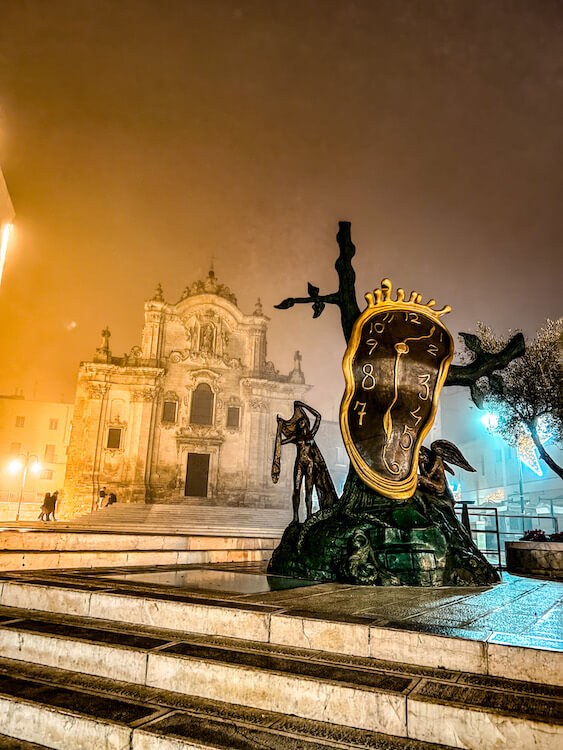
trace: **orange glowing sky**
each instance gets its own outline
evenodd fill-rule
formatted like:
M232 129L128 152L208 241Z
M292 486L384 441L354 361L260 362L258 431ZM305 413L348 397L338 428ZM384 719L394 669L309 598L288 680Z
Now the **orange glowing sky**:
M270 318L269 355L283 372L290 371L293 351L300 348L307 380L320 386L310 401L328 409L339 401L343 387L340 363L344 348L336 310L328 309L314 322L309 307L277 312L271 306L286 296L304 294L309 280L326 292L334 291L337 220L350 219L357 248L358 295L377 286L383 277L454 307L446 322L453 332L474 328L476 320L533 331L545 318L561 315L562 179L563 5L557 0L461 0L454 2L399 0L188 0L3 0L0 30L0 159L18 217L0 291L0 394L23 388L27 397L73 400L78 362L91 357L106 323L111 328L113 352L120 355L139 342L144 303L160 280L168 301L177 301L185 285L205 275L213 256L218 279L231 287L248 313L259 295Z

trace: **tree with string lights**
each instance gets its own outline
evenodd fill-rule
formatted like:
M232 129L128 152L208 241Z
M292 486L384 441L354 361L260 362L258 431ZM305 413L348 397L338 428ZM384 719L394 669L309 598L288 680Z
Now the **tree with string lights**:
M518 445L531 439L540 457L559 477L563 479L563 467L558 464L545 448L546 437L552 438L555 444L563 442L563 382L561 370L563 347L563 318L553 321L548 319L531 341L527 342L524 356L509 362L501 373L496 373L486 380L477 381L472 388L472 397L478 407L486 409L497 417L494 429L511 445ZM466 346L473 352L489 355L499 352L507 345L505 339L493 332L491 328L483 324L478 324L477 335L463 334Z

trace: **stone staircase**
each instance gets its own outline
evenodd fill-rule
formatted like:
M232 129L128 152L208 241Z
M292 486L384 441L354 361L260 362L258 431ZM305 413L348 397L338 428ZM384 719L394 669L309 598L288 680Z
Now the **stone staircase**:
M140 750L178 750L185 748L224 750L326 750L330 748L425 750L451 747L493 750L500 748L549 750L562 747L562 688L546 683L555 672L542 669L541 661L533 660L528 682L504 675L502 662L498 660L495 674L437 666L445 652L455 658L455 643L459 641L461 658L473 642L457 639L428 636L403 654L404 659L384 659L394 631L384 628L362 654L349 652L362 650L364 623L311 619L307 628L303 618L283 612L284 608L155 589L135 590L111 580L89 579L20 578L13 574L0 580L0 734L24 743L13 747L30 748L34 745L65 750L119 749ZM308 648L299 645L308 634ZM439 647L450 640L449 649Z
M184 564L224 562L268 561L289 520L289 511L211 506L121 504L117 503L72 521L64 522L31 522L9 523L0 528L0 570L28 570L32 569Z
M209 506L198 506L179 504L133 504L118 503L82 516L69 524L93 529L121 527L136 531L164 531L187 534L196 533L208 533L226 535L263 536L280 537L291 519L291 509L267 509L243 507Z

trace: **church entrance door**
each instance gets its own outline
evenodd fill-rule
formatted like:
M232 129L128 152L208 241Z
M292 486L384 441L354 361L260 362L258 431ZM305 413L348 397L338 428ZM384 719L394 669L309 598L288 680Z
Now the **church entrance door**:
M210 454L188 453L186 477L185 490L185 496L207 497L208 491L208 481Z

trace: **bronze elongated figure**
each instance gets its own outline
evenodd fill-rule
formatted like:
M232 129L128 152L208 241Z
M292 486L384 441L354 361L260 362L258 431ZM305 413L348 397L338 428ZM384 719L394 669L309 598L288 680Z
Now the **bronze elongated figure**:
M301 401L294 401L294 414L288 421L277 415L277 427L274 456L272 467L272 479L274 483L278 482L281 466L281 446L290 443L295 443L297 452L294 468L292 501L293 507L293 521L298 522L301 497L301 488L304 483L305 490L305 502L307 519L312 516L312 492L315 488L321 510L332 506L338 497L322 454L314 439L320 426L321 416L319 412ZM307 412L313 416L315 421L312 427Z

